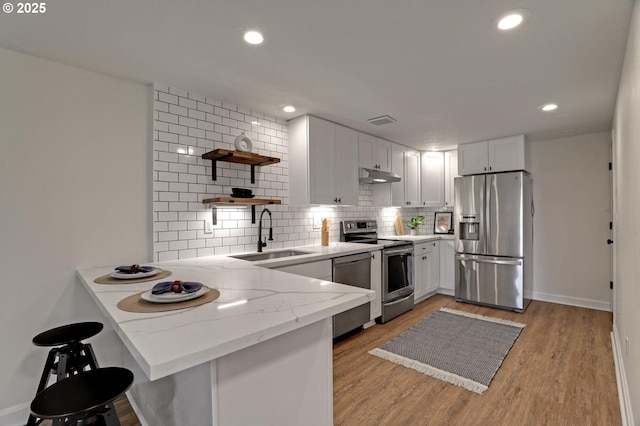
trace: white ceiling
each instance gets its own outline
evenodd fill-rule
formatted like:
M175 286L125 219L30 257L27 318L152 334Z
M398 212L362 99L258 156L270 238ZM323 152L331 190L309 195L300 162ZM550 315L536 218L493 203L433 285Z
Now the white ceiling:
M144 82L158 82L287 119L309 113L416 148L450 147L463 142L523 133L533 140L547 139L610 129L633 0L262 0L103 0L55 0L42 15L0 14L0 46L91 70ZM532 15L523 27L508 33L498 33L493 27L496 16L515 8L528 8ZM245 28L262 30L266 42L260 46L249 46L241 39ZM398 121L381 127L367 123L366 119L388 114ZM552 100L560 105L559 110L544 115L535 108ZM280 110L284 104L295 104L297 111L289 115Z

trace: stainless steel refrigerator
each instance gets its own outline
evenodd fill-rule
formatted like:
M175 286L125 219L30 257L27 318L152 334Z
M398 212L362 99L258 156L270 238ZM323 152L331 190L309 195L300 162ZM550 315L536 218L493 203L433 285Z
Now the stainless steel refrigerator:
M454 182L456 233L455 238L455 296L456 300L523 312L529 303L529 299L525 298L525 294L530 294L532 282L533 228L533 214L532 179L529 173L523 171L458 177Z

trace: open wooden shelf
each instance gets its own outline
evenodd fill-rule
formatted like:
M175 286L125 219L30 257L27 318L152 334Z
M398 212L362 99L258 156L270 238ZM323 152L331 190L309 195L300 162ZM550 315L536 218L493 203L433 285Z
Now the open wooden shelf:
M281 200L277 199L268 199L246 198L224 197L216 197L214 198L204 199L202 204L217 206L223 205L227 206L240 205L246 205L251 206L252 212L252 223L255 223L256 219L255 206L258 205L281 204ZM212 220L213 225L217 225L217 212L214 206L212 210L213 215Z
M205 199L202 202L205 204L222 204L227 205L231 204L236 205L253 205L276 204L281 204L281 200L277 199L268 199L246 198L224 197L217 197L213 198Z
M223 149L217 149L201 155L203 159L212 160L212 180L217 180L217 161L221 161L240 164L246 164L251 166L251 183L255 183L255 166L264 166L279 163L281 160L275 157L265 156L249 152L238 151L234 151Z

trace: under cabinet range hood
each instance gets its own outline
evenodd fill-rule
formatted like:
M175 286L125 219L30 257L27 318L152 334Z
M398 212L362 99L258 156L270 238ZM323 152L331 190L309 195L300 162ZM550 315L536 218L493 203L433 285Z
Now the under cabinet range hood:
M401 177L398 175L393 173L380 170L365 168L360 168L360 174L359 183L384 183L397 182L401 181Z

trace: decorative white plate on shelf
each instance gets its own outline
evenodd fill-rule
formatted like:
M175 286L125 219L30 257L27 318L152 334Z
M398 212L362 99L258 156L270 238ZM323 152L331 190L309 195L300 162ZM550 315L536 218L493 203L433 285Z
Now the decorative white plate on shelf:
M237 151L247 152L251 152L253 148L253 145L251 140L243 131L241 134L236 137L234 144Z
M110 274L111 277L117 279L123 279L123 280L144 278L153 276L161 272L163 270L159 268L153 268L151 271L147 272L129 273L125 273L117 271Z
M141 294L141 298L146 301L154 303L173 303L186 301L195 299L200 297L208 293L210 289L206 286L202 286L198 291L191 293L177 293L169 292L161 294L152 294L152 290L147 291Z

